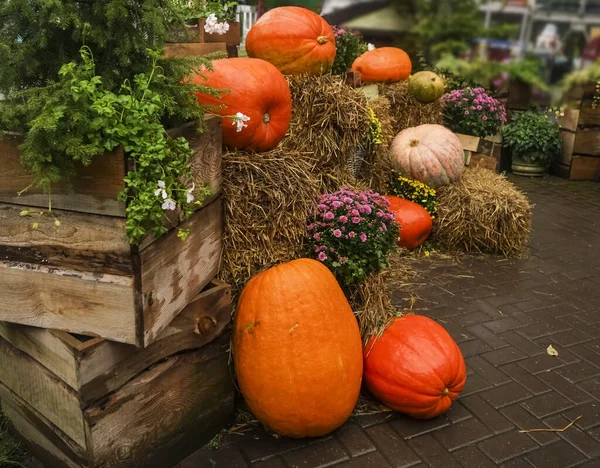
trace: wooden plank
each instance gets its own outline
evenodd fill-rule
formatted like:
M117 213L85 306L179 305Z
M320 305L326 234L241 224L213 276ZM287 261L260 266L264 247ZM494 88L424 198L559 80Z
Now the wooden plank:
M76 393L40 364L26 354L13 347L5 340L0 338L0 382L51 421L74 441L82 447L86 447L85 424Z
M35 455L46 467L59 468L79 468L89 466L86 451L55 426L45 417L12 392L5 386L0 383L0 399L3 413L9 420L13 430L25 443Z
M90 438L93 448L95 466L104 467L140 466L161 468L175 464L195 449L199 448L213 437L215 433L229 423L233 414L234 402L234 389L228 363L229 334L226 334L200 350L174 356L149 369L102 401L84 412L90 428Z
M495 158L498 162L500 162L502 153L502 144L500 143L494 143L494 144L491 156Z
M565 179L569 179L570 171L570 165L565 165L558 162L557 161L553 161L551 167L551 172L552 174Z
M595 128L600 127L600 105L593 107L593 103L589 101L585 101L581 103L581 108L579 116L578 125L581 128Z
M114 216L125 217L125 206L123 202L117 200L118 193L124 188L125 162L123 151L119 148L113 152L98 156L88 167L80 167L77 177L73 179L73 188L77 196L69 193L64 185L55 185L52 189L52 208ZM20 149L21 139L17 137L3 137L0 141L0 161L2 168L0 175L0 202L12 203L18 205L48 208L48 196L39 188L31 187L19 197L18 193L32 184L33 178L31 174L24 171L20 162Z
M345 74L345 75L346 76L342 75L344 78L344 82L349 86L354 88L358 88L362 86L362 81L360 72L356 71L354 72L350 71Z
M600 175L600 157L595 157L573 156L571 163L571 169L569 179L577 181L596 181Z
M39 328L0 322L0 336L13 346L33 358L48 369L69 386L75 390L79 387L77 372L78 368L74 345L78 342L66 333Z
M197 294L218 273L222 250L222 238L224 229L222 200L219 198L201 210L195 213L181 225L181 229L191 229L191 234L186 241L178 240L176 231L171 231L140 252L141 262L141 276L143 293L144 347L154 341L173 319Z
M562 142L562 148L560 153L555 160L561 164L569 166L572 158L575 139L576 133L569 131L561 131L560 134Z
M558 119L558 123L562 130L567 130L572 132L576 131L578 126L580 115L580 110L577 108L566 108L564 111L564 115Z
M472 153L471 158L470 167L480 167L496 171L498 162L494 157L488 155L477 153Z
M480 138L478 147L476 151L477 153L484 154L490 156L492 156L494 147L495 146L495 142L490 139L484 138Z
M596 130L579 130L577 131L573 148L573 154L595 156L600 156L600 129Z
M477 152L480 144L480 138L474 136L462 134L455 134L460 140L464 150L473 152Z
M127 275L133 274L129 242L126 233L124 218L84 214L76 212L53 210L54 214L61 224L57 227L52 216L20 216L23 206L0 203L0 258L4 260L37 263L48 266L69 268L78 271L94 271L100 273ZM40 224L36 230L31 226L34 221ZM0 299L9 291L0 292Z
M9 322L54 329L94 336L101 336L115 341L136 344L140 343L136 330L136 322L134 281L132 277L80 272L30 263L0 261L0 291L6 291L0 302L0 320Z
M227 46L225 42L221 42L219 43L166 43L164 46L164 54L165 58L182 57L193 57L204 56L216 52L220 52L227 53Z
M95 340L83 343L78 348L80 397L83 404L85 405L104 396L118 388L147 368L166 357L186 351L203 347L220 335L231 319L231 287L225 283L213 281L212 286L198 295L173 321L159 336L156 341L144 349L103 340Z

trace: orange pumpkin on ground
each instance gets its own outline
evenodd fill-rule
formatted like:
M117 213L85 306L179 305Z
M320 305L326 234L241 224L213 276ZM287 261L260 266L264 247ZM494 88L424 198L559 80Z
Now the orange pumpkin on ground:
M263 60L247 58L230 58L213 61L214 71L204 70L193 78L194 84L202 84L218 90L223 90L220 97L197 93L199 104L213 106L224 106L213 111L224 116L232 116L240 112L250 118L240 130L234 119L224 117L222 125L223 142L227 147L264 152L276 147L286 134L291 120L291 93L286 79L273 65Z
M233 349L236 373L240 389L250 409L257 419L280 435L297 438L322 436L341 426L352 413L359 395L362 373L362 344L357 322L346 298L333 274L321 263L311 259L299 259L272 268L252 278L245 287L238 302L234 325Z
M400 239L399 246L409 249L413 249L423 244L431 232L432 228L432 219L429 213L420 205L408 200L393 196L384 196L391 205L387 208L395 214L395 221L400 225L399 234Z
M352 72L360 72L361 80L368 83L393 83L409 79L412 69L412 64L409 56L402 49L391 47L384 47L371 50L364 53L355 60L351 68Z
M372 338L364 348L364 380L367 388L377 399L392 409L419 419L428 419L433 418L447 411L463 389L466 381L466 367L461 351L456 343L442 326L427 317L410 314L396 319L379 339Z
M392 163L395 169L405 176L422 182L436 189L440 187L460 180L464 171L464 154L462 144L456 135L443 126L434 124L426 124L404 130L397 135L392 142L390 149L392 156Z
M299 7L288 6L275 8L262 15L249 31L245 45L248 56L263 59L273 64L285 75L307 74L318 75L329 72L332 67L336 54L336 46L334 34L330 26L322 17L307 9Z

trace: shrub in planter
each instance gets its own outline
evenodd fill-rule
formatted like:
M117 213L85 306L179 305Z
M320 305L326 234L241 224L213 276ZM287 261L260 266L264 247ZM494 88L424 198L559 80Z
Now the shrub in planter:
M561 151L560 126L546 115L531 111L526 111L514 115L511 121L503 130L503 142L510 149L513 162L513 173L529 175L538 175L544 172L556 154Z
M368 50L368 45L364 43L359 35L337 26L332 26L336 45L336 55L331 72L336 75L345 73L349 71L355 59Z
M398 226L394 221L394 215L388 210L389 202L382 196L372 191L358 192L350 188L345 188L334 193L320 196L313 221L307 227L314 256L331 270L342 284L349 285L360 283L369 274L387 267L390 252L394 249L398 236Z
M506 111L502 103L487 94L483 88L464 88L445 95L443 99L446 105L444 116L445 125L454 132L483 138L494 135L498 133L502 124L506 123Z

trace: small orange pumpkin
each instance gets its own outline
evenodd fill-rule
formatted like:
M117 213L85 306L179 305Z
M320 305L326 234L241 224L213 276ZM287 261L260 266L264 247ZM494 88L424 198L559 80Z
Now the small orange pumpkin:
M395 221L400 225L399 234L400 239L399 246L409 249L413 249L423 244L431 232L432 228L432 219L429 213L420 205L408 200L393 196L384 196L391 205L387 208L395 214Z
M412 64L409 56L402 49L391 47L384 47L371 50L364 53L354 60L351 71L356 72L360 72L361 80L368 83L393 83L409 79L412 69Z
M194 84L202 84L223 92L220 97L200 93L196 94L199 104L211 106L222 106L213 111L223 116L232 116L240 112L250 118L239 131L235 121L229 117L224 117L222 126L223 142L228 147L264 152L275 148L286 134L290 124L292 103L290 90L286 79L273 65L263 60L248 58L230 58L213 61L214 71L204 70L193 78Z
M318 75L329 72L332 67L336 54L336 47L335 38L331 27L322 17L307 9L299 7L288 6L275 8L262 15L249 31L245 45L248 56L263 59L273 64L285 75L307 74Z
M241 391L250 409L257 419L280 435L297 438L322 436L341 426L351 414L357 401L361 385L362 369L362 344L357 322L348 301L333 274L322 263L309 259L299 259L272 268L252 278L245 287L238 302L234 324L233 348L236 374Z
M463 389L466 381L466 368L463 356L458 346L443 327L427 317L411 314L395 319L380 338L373 337L364 348L364 379L367 389L380 401L392 409L419 419L428 419L433 418L447 411Z

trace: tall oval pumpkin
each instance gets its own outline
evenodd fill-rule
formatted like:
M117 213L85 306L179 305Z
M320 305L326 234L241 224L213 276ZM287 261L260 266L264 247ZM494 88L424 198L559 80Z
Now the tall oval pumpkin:
M394 83L408 79L412 70L412 64L409 56L402 49L391 47L384 47L368 51L356 58L351 67L351 71L356 72L360 72L362 81L369 83Z
M390 204L389 211L394 213L396 222L399 226L399 240L398 245L408 249L413 249L420 246L426 241L430 234L432 229L432 219L427 210L420 205L411 201L394 196L384 196Z
M464 163L464 154L462 144L456 135L441 125L431 124L419 125L421 126L405 129L394 138L390 148L392 155L392 163L395 169L407 177L418 180L437 189L442 186L458 181L462 176L465 168Z
M238 127L237 122L229 117L224 117L222 126L223 142L228 147L264 152L275 148L285 135L290 125L292 101L289 86L284 76L271 64L263 60L248 58L231 58L213 61L214 71L204 70L194 77L194 83L205 85L222 92L220 97L200 93L196 94L200 105L220 106L214 111L223 116L232 116L240 112L251 119L243 123L245 127Z
M466 366L460 349L443 327L427 317L415 315L406 315L396 319L386 330L380 338L372 338L364 348L364 378L366 386L371 393L384 404L395 410L419 419L429 419L446 412L462 390L466 381Z
M336 54L336 47L334 34L330 26L322 17L307 9L299 7L289 6L275 8L263 14L252 27L248 33L245 46L249 56L265 60L273 64L285 75L307 74L316 75L325 73L331 70Z
M234 324L233 348L236 374L240 388L250 409L257 419L280 435L297 438L321 436L334 430L343 424L350 415L358 399L362 375L362 344L357 322L346 298L332 273L322 263L309 259L299 259L270 269L256 276L248 282L239 299Z

